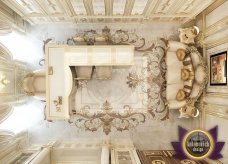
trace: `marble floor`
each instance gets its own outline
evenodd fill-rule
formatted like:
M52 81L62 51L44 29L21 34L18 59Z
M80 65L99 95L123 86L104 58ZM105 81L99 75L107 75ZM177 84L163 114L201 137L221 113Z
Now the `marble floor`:
M120 132L113 129L109 135L104 134L101 128L95 132L85 131L81 130L74 126L69 124L68 121L58 121L48 122L44 120L44 103L29 97L29 100L24 104L19 106L15 106L13 114L3 123L0 126L1 129L7 129L12 131L18 133L24 130L28 130L29 140L30 144L45 144L50 141L55 140L73 140L81 138L92 139L123 139L123 138L132 140L138 149L171 149L171 141L176 140L177 136L177 126L180 125L190 130L194 125L194 122L190 119L178 119L179 111L170 111L169 118L163 121L152 117L148 118L145 123L127 131ZM84 30L93 29L101 30L105 25L74 26L72 25L58 25L54 24L52 25L41 25L29 27L25 35L13 33L8 36L1 37L0 40L12 53L15 60L21 60L27 63L31 70L43 68L39 64L39 60L44 57L43 48L43 39L52 38L52 43L61 44L66 43L67 38L72 37L76 32ZM108 25L111 30L122 29L130 31L134 31L146 39L146 42L152 42L158 38L162 37L172 39L177 39L177 30L180 25L174 24L157 23L159 24L153 24L145 25L147 24L138 25L138 24L126 27L124 24L112 24ZM107 97L114 102L118 102L116 95L123 98L132 92L133 91L125 86L124 94L121 92L122 84L126 85L124 80L119 83L114 82L106 83L104 86L102 82L94 81L97 85L104 87L102 93L97 90L92 84L88 83L88 89L93 93L95 97L98 97L98 101L101 102ZM105 89L107 85L114 85L120 89L116 90L110 88L106 90ZM126 72L121 76L125 76L130 72ZM132 101L137 97L133 96ZM119 81L118 76L116 80ZM86 101L90 101L87 98Z

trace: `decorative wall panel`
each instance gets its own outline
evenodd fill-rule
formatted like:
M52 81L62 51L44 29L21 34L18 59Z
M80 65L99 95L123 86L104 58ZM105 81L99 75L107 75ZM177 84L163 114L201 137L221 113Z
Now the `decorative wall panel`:
M29 158L29 157L33 158L32 155L34 154L34 150L32 150L32 148L29 150L27 149L28 145L27 135L29 135L25 132L23 132L18 134L14 134L13 132L5 130L1 130L0 133L0 150L1 148L0 155L0 163L27 163L27 161Z
M25 32L26 25L26 21L24 21L22 17L9 7L0 0L0 35L3 34L7 34L12 31L12 28L16 29L20 31ZM3 30L5 31L2 31Z
M201 28L202 36L202 43L204 50L204 56L207 61L209 67L210 64L210 56L223 51L227 51L228 41L227 37L228 35L227 25L228 19L228 15L226 9L228 6L228 0L218 0L204 10L197 18L197 24L199 24ZM202 113L201 120L202 118L201 124L201 128L208 129L218 125L219 129L219 133L221 133L219 136L221 140L227 142L227 134L224 128L227 123L228 115L228 105L227 101L228 95L228 85L220 86L211 86L209 83L204 95L201 103ZM227 153L228 147L224 146L222 154L223 154L223 158L220 159L222 163L228 163L228 158ZM208 77L210 77L210 70L208 73Z

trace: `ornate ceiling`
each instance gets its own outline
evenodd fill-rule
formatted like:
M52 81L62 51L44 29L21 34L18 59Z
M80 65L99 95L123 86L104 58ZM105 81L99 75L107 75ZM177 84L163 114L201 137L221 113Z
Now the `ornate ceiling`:
M54 22L60 22L83 23L112 23L119 22L117 23L132 22L142 22L165 21L173 21L183 23L193 18L215 0L1 0L12 9L20 15L31 24L38 24Z

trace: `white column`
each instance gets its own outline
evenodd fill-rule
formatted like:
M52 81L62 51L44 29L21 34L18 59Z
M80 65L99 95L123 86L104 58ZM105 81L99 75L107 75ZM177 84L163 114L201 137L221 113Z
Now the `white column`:
M109 149L108 145L104 145L102 146L101 159L101 164L109 164Z
M50 164L51 162L51 154L50 147L46 147L48 148L43 148L43 150L41 150L41 152L29 163L32 164L42 164L40 163L45 164Z

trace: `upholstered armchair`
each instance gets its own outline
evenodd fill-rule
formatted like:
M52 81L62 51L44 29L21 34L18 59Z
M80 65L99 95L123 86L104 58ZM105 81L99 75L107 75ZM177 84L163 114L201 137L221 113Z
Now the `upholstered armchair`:
M112 79L112 66L96 66L96 79L103 80Z
M22 87L24 91L25 92L26 92L28 96L34 96L34 98L45 101L46 97L46 93L45 76L45 72L42 68L42 70L38 70L28 74L25 76L22 82Z
M75 66L76 78L78 80L87 80L91 79L92 76L93 68L92 66Z

